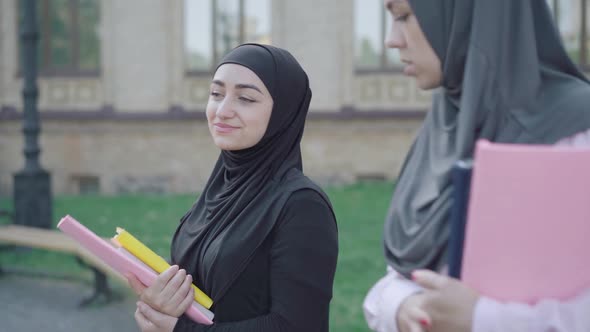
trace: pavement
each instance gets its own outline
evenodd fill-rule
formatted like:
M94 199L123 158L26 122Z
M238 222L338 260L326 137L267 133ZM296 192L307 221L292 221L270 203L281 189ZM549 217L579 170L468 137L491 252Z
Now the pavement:
M136 300L133 295L115 287L117 293L121 299L115 302L105 303L97 303L84 308L79 307L79 302L92 294L92 285L81 281L69 281L27 276L7 273L0 275L0 332L35 332L39 331L50 332L139 332L133 317Z

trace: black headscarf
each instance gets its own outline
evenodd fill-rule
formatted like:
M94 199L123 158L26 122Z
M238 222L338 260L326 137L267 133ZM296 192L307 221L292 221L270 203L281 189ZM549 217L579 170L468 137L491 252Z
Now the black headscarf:
M451 193L450 169L457 160L472 157L476 139L483 138L496 142L534 144L551 144L560 139L590 128L590 84L567 56L545 0L408 0L426 37L441 61L443 75L442 88L433 95L433 105L402 167L384 229L384 244L387 263L399 272L407 276L415 269L422 268L438 269L446 263L446 250L449 234L448 219L452 202Z
M293 192L307 188L317 191L329 206L329 202L322 190L302 174L300 143L311 98L308 77L294 57L287 51L273 46L253 44L244 44L234 49L223 58L218 67L230 63L241 65L253 71L261 80L271 94L274 104L267 129L261 141L251 148L235 151L222 151L201 196L192 208L183 218L174 236L171 248L172 261L185 269L214 301L218 301L244 269L257 249L267 237L276 223L285 203Z

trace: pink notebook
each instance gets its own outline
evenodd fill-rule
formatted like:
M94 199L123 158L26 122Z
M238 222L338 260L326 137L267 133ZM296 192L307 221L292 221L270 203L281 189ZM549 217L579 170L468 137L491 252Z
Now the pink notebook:
M98 236L69 215L67 215L58 223L57 227L63 232L71 237L118 272L122 274L129 273L136 275L139 280L146 285L151 285L158 275L155 271L122 249L117 248L112 245ZM196 302L193 302L192 306L184 313L195 322L207 325L212 325L213 314L208 310Z
M495 144L481 140L477 145L473 172L463 255L462 280L484 295L500 300L533 303L543 298L567 299L590 287L590 148Z

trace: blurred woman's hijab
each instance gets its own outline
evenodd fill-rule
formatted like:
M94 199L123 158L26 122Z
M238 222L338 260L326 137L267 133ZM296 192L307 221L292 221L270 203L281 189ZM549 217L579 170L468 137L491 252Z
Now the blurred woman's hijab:
M590 86L588 81L567 56L545 0L408 0L425 35L441 61L443 74L442 87L434 93L432 107L404 163L397 183L384 229L384 246L387 263L399 272L407 276L415 269L422 268L438 269L446 263L446 247L449 236L449 221L452 187L449 171L457 160L472 157L476 139L483 138L496 142L535 144L552 144L562 138L590 128Z

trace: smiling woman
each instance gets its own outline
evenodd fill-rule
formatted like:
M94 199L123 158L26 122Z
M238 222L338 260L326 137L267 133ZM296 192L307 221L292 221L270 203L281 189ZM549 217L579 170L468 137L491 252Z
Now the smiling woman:
M210 88L210 96L206 110L210 132L216 145L221 149L230 151L244 149L254 146L263 136L267 128L273 105L273 100L265 85L253 71L243 66L231 62L220 66L216 72Z
M141 331L256 331L260 332L303 331L328 332L329 312L338 248L335 218L329 199L323 191L303 174L300 145L311 96L307 74L289 52L275 47L257 44L245 44L234 49L222 59L212 79L207 109L209 130L221 153L205 188L199 199L182 219L172 240L171 257L175 266L161 274L154 285L146 288L131 276L130 282L141 298L135 316ZM191 278L215 301L211 309L215 314L215 323L210 326L199 325L179 314L184 312L184 299L191 299Z

